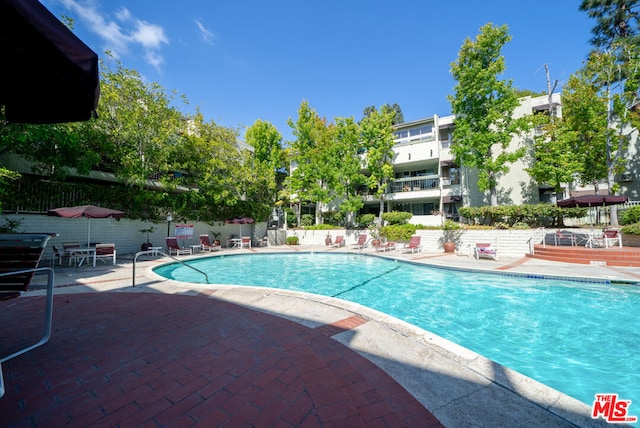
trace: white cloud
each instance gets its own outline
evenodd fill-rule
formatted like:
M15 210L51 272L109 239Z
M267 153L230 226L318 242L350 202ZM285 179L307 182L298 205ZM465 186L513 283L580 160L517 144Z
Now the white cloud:
M215 36L215 34L210 31L197 19L195 19L196 26L197 26L204 41L209 44L214 44Z
M79 20L85 24L104 41L103 49L110 51L116 58L128 55L137 48L141 48L144 52L143 56L149 64L158 69L164 61L161 51L163 44L169 44L169 40L161 26L134 17L126 7L122 7L114 12L115 20L110 18L107 14L102 14L98 3L93 0L59 0L66 8L78 15Z

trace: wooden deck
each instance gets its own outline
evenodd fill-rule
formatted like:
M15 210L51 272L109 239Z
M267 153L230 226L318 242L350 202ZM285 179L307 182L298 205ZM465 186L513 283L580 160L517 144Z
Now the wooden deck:
M610 266L640 267L640 247L622 247L598 248L587 248L583 246L558 245L558 246L546 244L536 244L534 247L534 254L529 254L528 257L561 262L583 264L600 264Z

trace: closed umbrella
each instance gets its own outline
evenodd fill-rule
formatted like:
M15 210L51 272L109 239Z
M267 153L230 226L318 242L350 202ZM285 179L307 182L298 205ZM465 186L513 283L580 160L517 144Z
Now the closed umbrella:
M89 246L91 241L90 237L91 233L90 220L92 218L122 218L126 214L122 211L91 205L82 205L84 206L63 207L52 209L48 211L48 215L66 218L73 218L86 217L88 220L87 245Z

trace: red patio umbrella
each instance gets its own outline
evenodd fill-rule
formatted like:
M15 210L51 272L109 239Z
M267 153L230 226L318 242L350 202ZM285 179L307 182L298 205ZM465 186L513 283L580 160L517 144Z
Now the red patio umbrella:
M63 207L52 209L48 211L48 215L69 218L73 218L86 217L88 220L88 237L87 244L90 245L90 218L122 218L126 214L122 211L91 205L82 205L84 206Z
M226 220L225 223L230 224L239 224L240 226L240 237L242 237L242 225L245 224L252 224L254 223L254 219L249 217L238 216Z
M586 207L590 208L593 207L614 205L626 203L628 200L628 196L612 195L607 195L589 194L587 195L577 196L557 201L557 206L563 208ZM593 228L593 221L591 218L591 212L589 212L591 224Z

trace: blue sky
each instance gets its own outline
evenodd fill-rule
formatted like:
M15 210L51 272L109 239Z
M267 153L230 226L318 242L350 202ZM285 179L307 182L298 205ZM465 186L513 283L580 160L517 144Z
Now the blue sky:
M443 116L451 114L447 96L453 93L454 82L450 74L450 64L455 61L465 38L476 38L480 27L488 23L508 25L512 40L503 48L507 69L503 77L512 80L517 88L546 91L545 64L549 64L552 79L557 79L561 86L582 64L590 49L589 41L594 21L578 10L581 0L538 0L534 2L519 0L462 0L449 2L356 0L293 1L135 0L40 0L55 16L70 16L75 22L74 32L102 57L105 50L109 50L128 68L135 69L149 82L159 82L168 92L175 90L187 97L191 104L182 110L191 114L197 105L206 118L221 125L243 129L259 119L272 122L288 141L293 137L286 120L296 118L298 108L304 99L323 117L353 116L358 120L366 106L399 103L407 122L436 114Z

